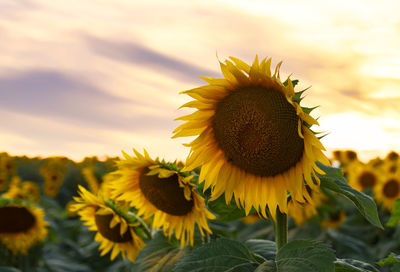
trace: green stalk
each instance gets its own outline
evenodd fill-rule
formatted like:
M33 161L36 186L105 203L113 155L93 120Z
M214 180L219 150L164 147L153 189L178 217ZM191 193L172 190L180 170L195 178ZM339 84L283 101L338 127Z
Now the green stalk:
M274 223L274 227L276 246L277 252L278 252L280 248L286 244L287 244L288 228L288 222L287 215L283 213L280 212L279 208L277 208L276 215L276 221L272 222Z

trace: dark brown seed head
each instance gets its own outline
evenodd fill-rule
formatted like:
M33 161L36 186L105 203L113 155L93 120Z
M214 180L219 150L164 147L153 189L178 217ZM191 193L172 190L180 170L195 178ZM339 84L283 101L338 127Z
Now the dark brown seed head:
M142 192L146 199L150 202L158 209L164 212L172 215L181 216L185 215L191 212L193 208L194 204L193 197L191 200L187 200L184 195L184 188L180 187L177 174L175 174L167 178L160 178L156 175L146 175L149 171L146 169L144 169L141 174L139 180L139 186Z
M103 237L111 241L116 243L120 243L127 242L132 240L132 237L130 232L129 229L122 235L120 233L120 223L115 226L112 228L109 227L111 221L113 217L113 215L112 214L102 215L95 214L95 222L99 232Z
M28 209L24 207L7 206L0 208L0 233L13 233L26 232L30 229L35 225L36 220L34 216Z
M389 179L385 184L383 188L383 194L388 198L393 198L397 197L400 191L400 187L398 181L394 179Z
M298 133L298 117L294 108L280 91L275 89L267 89L260 87L245 87L236 90L218 103L216 112L213 121L213 129L215 138L228 161L242 169L255 175L264 177L273 176L284 172L297 164L301 159L304 149L304 142Z

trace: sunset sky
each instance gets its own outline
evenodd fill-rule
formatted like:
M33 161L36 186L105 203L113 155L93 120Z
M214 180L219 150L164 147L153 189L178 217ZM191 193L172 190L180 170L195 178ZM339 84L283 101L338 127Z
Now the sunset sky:
M90 155L120 155L121 149L130 152L132 147L139 149L145 148L154 156L184 159L190 150L181 145L191 139L171 139L172 130L180 124L173 119L189 111L176 109L191 98L178 92L205 84L198 76L221 77L217 55L221 61L232 55L251 63L257 53L260 58L271 57L274 65L282 60L281 78L300 79L298 91L311 86L303 102L305 106L321 105L313 113L313 117L319 117L320 131L330 132L322 141L329 153L335 149L354 149L364 160L377 156L383 156L390 150L400 150L400 1L309 1L203 0L199 1L123 0L1 0L0 6L0 150L15 155L43 156L64 155L77 160Z

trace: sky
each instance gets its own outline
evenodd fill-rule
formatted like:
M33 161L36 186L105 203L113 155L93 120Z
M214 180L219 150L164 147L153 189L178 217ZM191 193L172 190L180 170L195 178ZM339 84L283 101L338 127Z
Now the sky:
M172 132L179 124L174 118L187 114L188 110L178 110L179 106L192 99L178 92L206 84L198 76L222 77L218 61L234 56L251 63L257 53L260 58L271 57L273 65L282 60L281 78L299 79L299 90L310 87L303 102L305 106L320 106L312 115L319 118L319 131L330 133L322 140L328 155L335 149L355 149L363 160L385 155L390 150L400 151L400 19L400 1L313 1L203 0L199 1L123 0L1 0L0 5L0 149L12 155L45 156L65 155L78 161L86 156L119 156L123 149L132 155L132 148L148 150L151 155L170 160L186 158L189 150L181 144L189 142L190 138L171 139Z

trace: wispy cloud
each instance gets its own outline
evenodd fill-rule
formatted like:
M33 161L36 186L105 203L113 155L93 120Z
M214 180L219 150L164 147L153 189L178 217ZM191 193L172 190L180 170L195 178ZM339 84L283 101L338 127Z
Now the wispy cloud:
M150 114L145 114L133 109L140 106L137 102L127 99L123 99L106 92L98 89L83 81L54 71L31 71L22 74L0 78L0 105L2 109L6 109L10 111L41 116L50 119L57 119L61 121L110 129L115 129L127 131L159 130L166 129L171 127L172 121L168 122L167 118ZM128 116L120 111L122 109L130 109L131 115Z
M88 36L86 39L90 48L95 52L101 55L112 59L130 63L130 64L155 71L161 71L166 74L173 76L180 80L192 82L198 82L198 75L217 77L218 75L214 72L181 60L172 57L140 44L132 42L121 42L109 40Z

